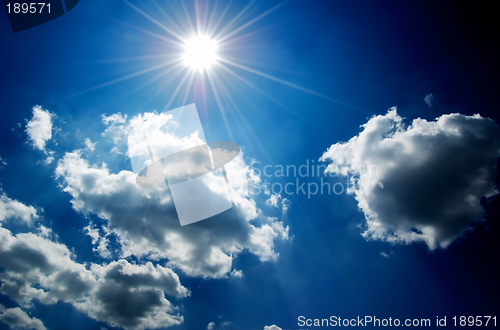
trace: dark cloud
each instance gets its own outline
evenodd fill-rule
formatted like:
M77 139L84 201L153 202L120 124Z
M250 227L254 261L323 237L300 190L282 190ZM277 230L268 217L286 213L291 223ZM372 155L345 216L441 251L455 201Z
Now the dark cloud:
M497 159L500 153L500 129L492 120L478 116L466 116L458 114L444 115L431 122L417 118L410 126L405 127L394 108L387 115L374 117L362 126L364 130L346 143L338 143L331 146L321 159L331 161L326 171L351 176L352 186L348 192L354 193L360 209L365 213L367 227L363 235L368 238L385 240L391 242L410 243L416 241L424 241L430 248L445 247L469 229L472 223L481 219L483 212L480 202L481 198L497 193L494 183Z

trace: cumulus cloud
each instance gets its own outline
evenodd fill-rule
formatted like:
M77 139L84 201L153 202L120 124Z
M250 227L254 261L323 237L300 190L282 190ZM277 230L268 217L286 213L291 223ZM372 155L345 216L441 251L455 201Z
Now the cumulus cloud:
M72 260L70 252L66 246L49 240L33 233L22 233L14 235L5 228L0 228L0 264L4 269L2 276L2 284L0 292L7 295L23 306L29 306L31 300L36 299L45 304L52 304L60 300L68 302L74 302L83 297L84 293L94 285L95 280L89 271L85 269L84 265L78 264Z
M127 329L138 329L166 327L182 323L184 318L178 313L178 309L165 298L165 294L176 297L182 298L189 295L188 290L180 284L178 276L170 269L159 265L155 266L150 262L144 265L134 265L123 259L103 266L101 265L93 264L91 269L98 279L97 287L88 300L77 305L95 319L104 321L113 326L118 326Z
M30 307L34 299L44 304L53 304L59 301L69 303L95 320L106 322L111 325L128 329L137 329L166 327L182 323L183 319L176 308L166 299L166 295L179 298L187 297L190 293L180 282L179 277L170 268L148 262L140 265L131 263L123 259L106 264L82 264L75 261L75 257L65 245L50 239L50 230L45 228L37 233L20 233L15 235L7 229L0 227L0 263L2 283L0 293L7 295L24 308ZM0 315L0 319L7 323L27 321L20 309ZM5 217L18 217L27 213L32 217L31 207L15 205L18 212L4 213ZM5 197L9 204L23 204ZM35 327L37 323L34 319L29 328ZM19 321L13 320L15 315Z
M50 112L37 105L33 107L33 115L31 119L26 126L26 132L33 146L38 149L44 151L46 142L52 138L52 116Z
M20 220L24 222L29 225L32 225L34 220L38 217L36 210L33 206L28 206L16 200L11 199L0 190L0 225L3 220L11 219L15 219Z
M11 329L25 329L46 330L46 328L42 322L42 321L34 317L32 318L22 310L18 307L14 308L6 308L2 305L0 305L0 321L9 325Z
M178 268L188 275L215 278L227 277L231 275L232 261L242 250L246 249L264 261L276 259L277 254L274 250L274 240L287 238L288 228L274 218L262 217L261 226L249 223L258 217L260 212L254 200L249 197L247 190L241 188L240 181L231 186L232 194L219 192L234 204L233 208L209 219L186 226L180 226L172 196L168 187L144 188L136 184L136 174L129 171L111 172L104 163L99 166L89 164L79 151L66 154L59 162L55 173L63 180L64 191L71 195L74 209L84 214L95 214L104 219L109 230L117 237L120 248L120 256L124 258L129 256L146 257L152 260L167 258L169 266ZM158 125L176 125L167 114L146 113L128 120L106 120L109 126L104 133L111 138L121 147L130 139L139 139L141 132L155 131L151 126ZM170 148L169 153L188 148L201 143L200 132L185 135L180 137L160 130L161 137L149 141L152 149ZM234 173L252 174L241 158L232 163ZM125 151L131 155L145 150L129 150ZM219 189L218 185L206 185L210 189ZM242 276L237 271L232 275Z
M207 330L213 330L215 326L215 323L214 322L210 322L207 326Z
M374 117L362 126L362 132L345 143L335 143L322 155L321 160L331 162L325 171L350 176L351 185L347 191L355 195L359 208L364 212L366 223L363 236L368 239L377 239L395 243L425 242L430 249L444 248L468 230L475 221L481 220L483 210L479 200L484 196L491 196L497 193L494 183L500 148L500 130L493 121L480 115L468 116L457 114L442 115L433 122L418 118L406 127L394 107L386 114Z

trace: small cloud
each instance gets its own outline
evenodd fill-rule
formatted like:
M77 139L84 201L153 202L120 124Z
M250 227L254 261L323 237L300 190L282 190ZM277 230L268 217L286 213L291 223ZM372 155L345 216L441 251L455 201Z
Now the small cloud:
M433 94L427 94L424 99L424 100L427 105L428 106L432 108L433 107L432 102L434 98Z
M282 330L281 328L276 325L272 325L270 326L266 326L265 325L264 330Z
M243 278L244 276L243 272L240 270L233 269L231 273L230 272L230 277L233 278Z
M119 112L120 113L113 114L109 116L105 116L105 114L102 115L102 119L105 125L113 124L117 124L120 123L122 124L126 122L127 115L123 115Z
M266 204L270 205L271 206L278 207L278 203L281 199L281 196L278 194L272 194L268 200L266 200Z
M95 150L95 146L97 143L98 142L92 143L91 140L88 138L86 138L84 142L85 145L87 149L91 151Z
M385 258L388 258L389 256L387 253L383 252L381 252L380 255L381 256Z
M214 322L210 322L207 326L207 330L213 330L215 326L215 323Z
M46 142L52 138L52 115L49 111L42 109L42 107L37 105L33 107L33 116L31 120L27 123L26 128L26 132L28 135L28 137L34 147L40 150L44 151Z

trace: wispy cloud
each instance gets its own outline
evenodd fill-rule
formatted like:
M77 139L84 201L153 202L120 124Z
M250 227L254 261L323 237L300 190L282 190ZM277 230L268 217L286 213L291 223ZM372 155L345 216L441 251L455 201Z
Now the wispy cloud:
M434 97L433 94L427 94L424 99L424 100L427 105L428 106L432 108L433 106L432 102L433 102Z

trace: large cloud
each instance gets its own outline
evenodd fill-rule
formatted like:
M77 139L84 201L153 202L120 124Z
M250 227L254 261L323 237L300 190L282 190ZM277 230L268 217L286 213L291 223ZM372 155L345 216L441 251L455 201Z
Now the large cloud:
M40 150L44 150L46 142L51 139L52 135L52 116L50 112L44 109L40 106L34 106L32 119L27 123L26 127L26 131L30 140L34 147Z
M169 268L149 263L140 265L131 263L123 259L102 265L76 263L75 257L65 245L54 241L54 236L49 229L41 227L37 233L20 233L16 235L4 228L0 227L0 261L2 283L0 293L7 295L24 308L31 306L31 302L35 299L44 304L51 304L61 301L71 304L96 320L106 322L111 325L131 329L157 328L180 324L183 320L176 309L164 295L180 298L190 295L188 290L180 284L178 276ZM29 320L19 308L4 313L0 318L8 324L15 322L31 322L32 327L37 327L37 319ZM19 218L32 208L3 196L9 203L18 206L7 214L8 218ZM43 325L37 328L42 329Z
M469 116L458 114L443 115L434 121L416 119L407 128L394 107L384 116L375 116L362 126L362 132L345 143L335 143L320 158L324 161L331 161L326 171L351 177L348 192L354 194L360 208L365 214L366 228L362 235L366 238L379 239L395 243L409 243L422 240L431 249L446 247L470 228L472 223L481 219L483 211L479 200L484 196L490 196L497 193L494 183L496 172L496 163L500 149L500 130L492 120L477 115Z
M72 202L74 209L85 214L92 213L107 221L106 230L118 237L121 257L135 256L156 259L167 258L170 266L179 268L190 276L221 278L231 274L233 258L245 248L263 260L274 260L277 256L274 250L274 240L278 238L286 239L287 229L282 223L273 218L261 216L255 202L248 195L248 191L240 188L240 181L232 185L232 195L220 192L224 198L231 199L236 207L212 218L186 226L180 226L170 191L168 187L154 188L142 188L136 184L136 174L129 171L111 173L104 163L100 167L91 165L84 159L79 151L66 154L58 163L56 173L64 182L64 191L68 192L73 198ZM128 122L123 116L115 115L103 118L109 126L106 132L116 143L117 150L126 150L126 142L139 136L138 132L150 131L153 126L162 124L173 125L170 117L164 114L149 113L132 118ZM191 147L201 142L199 134L195 133L181 138L165 133L160 138L149 140L153 149L168 148L173 152ZM233 170L253 175L240 159L232 163ZM219 184L207 184L208 189L219 189ZM129 148L126 152L130 154L136 151ZM249 222L258 219L258 224ZM97 236L93 239L98 242Z
M0 321L5 323L9 325L13 329L25 329L46 330L46 328L42 322L42 321L36 318L32 318L22 310L18 307L14 308L6 308L2 305L0 305Z

